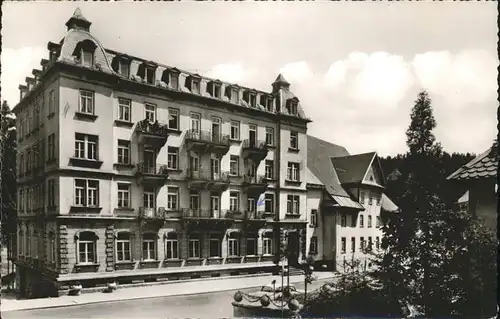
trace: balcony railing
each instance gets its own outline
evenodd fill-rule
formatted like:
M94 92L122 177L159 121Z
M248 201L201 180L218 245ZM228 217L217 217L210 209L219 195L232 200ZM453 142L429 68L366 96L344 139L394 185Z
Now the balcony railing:
M245 139L242 144L242 148L245 149L256 150L267 151L267 146L268 148L267 142L264 140L249 139Z
M229 135L217 133L211 132L213 131L195 130L190 130L186 132L186 140L209 143L219 145L229 146L230 142Z
M191 209L182 209L182 216L188 218L193 218L216 219L238 219L238 217L243 217L243 213L239 211L221 210L211 210Z
M168 136L168 126L165 124L161 124L157 122L159 121L151 122L145 118L144 120L142 120L137 123L136 130L138 133L151 135L164 138L166 139Z
M167 165L152 164L148 164L143 162L138 162L136 166L137 168L137 172L144 175L148 175L167 176L168 172Z
M208 181L210 178L209 174L204 170L196 169L198 170L193 170L192 168L188 168L186 174L187 172L187 178L194 180L201 180Z
M243 183L250 184L266 184L266 180L265 175L261 175L245 174L243 177Z
M264 214L263 212L251 211L245 211L245 219L248 220L260 220L265 219Z
M141 206L139 209L139 217L145 219L163 220L165 217L166 212L164 207L152 208Z

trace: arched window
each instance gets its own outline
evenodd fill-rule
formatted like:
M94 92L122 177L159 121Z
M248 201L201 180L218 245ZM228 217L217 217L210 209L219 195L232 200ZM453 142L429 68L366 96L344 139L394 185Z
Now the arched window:
M273 232L271 231L267 231L262 234L262 254L265 255L272 255L273 253Z
M127 232L119 232L116 237L116 260L117 262L121 262L132 261L131 246L131 234Z
M84 66L88 67L92 67L94 64L94 53L97 46L96 45L93 41L87 39L82 41L77 44L73 53L73 56L75 56L77 61Z
M88 231L84 231L75 236L77 244L77 264L90 264L97 263L97 241L98 237L94 232Z
M157 252L157 235L153 233L145 233L144 235L143 233L142 248L142 259L145 261L149 261L156 260Z
M177 233L173 232L170 232L165 235L165 258L168 259L177 259L179 258L178 249L178 237Z
M240 233L236 231L235 231L228 233L228 257L235 257L240 255Z

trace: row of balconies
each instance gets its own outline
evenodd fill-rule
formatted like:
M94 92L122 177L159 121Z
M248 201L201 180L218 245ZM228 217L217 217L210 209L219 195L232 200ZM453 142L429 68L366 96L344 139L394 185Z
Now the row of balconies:
M173 211L167 210L163 207L153 208L149 208L141 206L139 210L138 218L149 220L162 220L172 218L192 218L211 219L248 220L266 220L266 217L270 217L274 213L264 212L247 211L237 210L212 210L190 209L181 209Z
M243 176L239 175L232 175L227 171L214 171L201 168L197 170L193 170L192 168L188 168L184 178L188 181L190 189L210 189L216 191L225 191L231 182L231 178L242 178L242 186L249 192L264 192L269 181L264 175L256 175L244 174ZM140 184L151 184L156 186L163 185L169 174L167 165L148 165L143 162L136 163L136 175L138 178Z
M229 135L218 132L203 130L191 130L186 131L185 138L188 148L202 152L209 152L222 155L226 154L229 150L231 140ZM166 142L170 131L166 124L161 124L157 122L152 123L147 120L143 120L137 123L136 129L139 139L139 143L150 145L158 149L162 147ZM267 154L269 145L264 141L250 138L242 141L242 149L250 157L262 160Z

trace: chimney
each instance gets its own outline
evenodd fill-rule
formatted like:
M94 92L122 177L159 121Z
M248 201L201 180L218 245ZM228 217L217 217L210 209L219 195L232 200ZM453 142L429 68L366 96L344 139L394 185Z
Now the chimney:
M24 85L19 85L19 87L18 87L20 91L20 100L22 100L28 92L28 87L27 87Z
M42 71L45 71L49 62L49 60L45 59L41 59L40 64L42 67Z
M33 75L35 80L35 85L39 83L39 80L41 76L42 72L42 71L37 69L33 69L32 72Z
M73 29L76 30L81 30L89 32L91 24L91 22L86 19L82 14L80 8L76 8L74 12L72 17L66 22L67 29L68 31Z
M35 83L35 79L30 77L26 77L25 82L26 80L28 91L29 91L34 87Z

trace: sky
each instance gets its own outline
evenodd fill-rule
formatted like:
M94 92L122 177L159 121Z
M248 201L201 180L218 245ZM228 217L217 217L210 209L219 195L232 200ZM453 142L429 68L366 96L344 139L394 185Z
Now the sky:
M410 113L419 91L425 89L429 92L437 122L434 134L446 151L481 153L490 147L496 135L497 83L497 11L495 2L422 2L364 2L175 2L171 3L87 2L40 2L2 2L2 14L1 97L14 107L19 101L18 87L43 58L48 58L47 42L60 42L66 32L65 24L77 6L92 24L90 31L104 47L193 72L265 91L271 91L271 84L280 72L291 84L291 89L299 98L307 115L314 121L308 125L308 134L345 147L352 154L375 151L382 157L407 152L405 132L410 122Z

